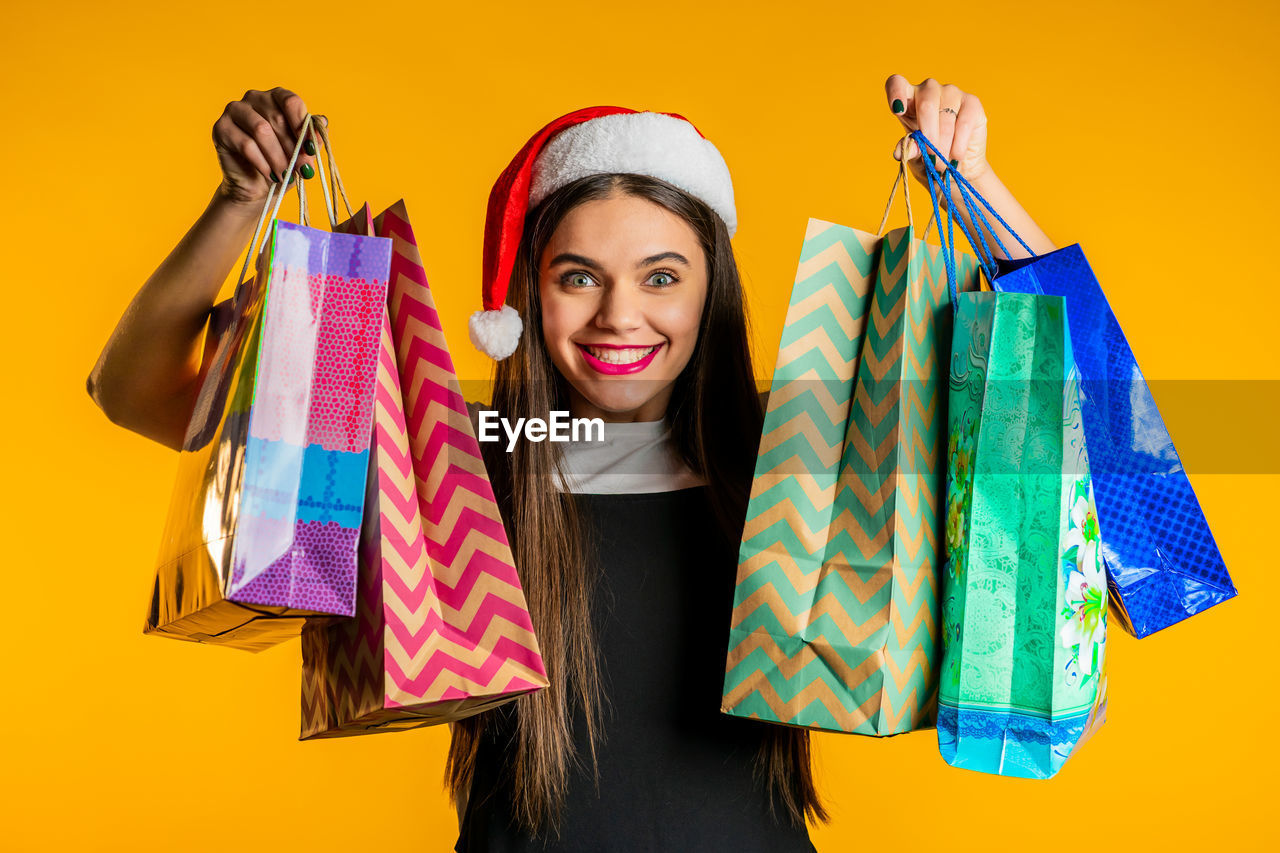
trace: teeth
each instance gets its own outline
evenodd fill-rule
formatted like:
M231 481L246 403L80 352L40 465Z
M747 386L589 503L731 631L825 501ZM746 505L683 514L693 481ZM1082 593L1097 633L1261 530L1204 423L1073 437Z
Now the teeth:
M603 362L621 365L635 363L652 353L658 347L651 347L619 349L587 347L588 352L594 357Z

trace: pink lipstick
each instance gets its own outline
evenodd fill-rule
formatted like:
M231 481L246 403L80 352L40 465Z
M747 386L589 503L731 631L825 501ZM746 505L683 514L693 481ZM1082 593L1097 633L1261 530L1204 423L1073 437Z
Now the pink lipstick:
M652 361L665 344L663 343L647 346L627 346L612 344L583 344L576 344L586 363L596 371L606 375L622 375L636 373L646 368ZM608 357L617 360L606 360L591 353L591 348L600 351L609 351L613 354Z

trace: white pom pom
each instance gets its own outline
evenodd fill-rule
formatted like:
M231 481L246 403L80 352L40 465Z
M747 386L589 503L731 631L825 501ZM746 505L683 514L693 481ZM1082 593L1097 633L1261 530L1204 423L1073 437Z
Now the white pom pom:
M523 327L519 313L509 305L504 305L500 310L484 310L473 313L469 321L469 336L474 346L495 360L501 360L512 354L518 346Z

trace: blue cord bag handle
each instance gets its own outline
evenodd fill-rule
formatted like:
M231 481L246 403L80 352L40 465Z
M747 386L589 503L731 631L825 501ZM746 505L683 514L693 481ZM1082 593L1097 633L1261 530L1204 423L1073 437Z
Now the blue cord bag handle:
M923 156L926 151L931 151L946 160L946 156L917 129L910 134L922 153L921 160L926 173L928 187L935 217L941 222L940 206L938 196L941 191L947 215L947 225L943 248L943 256L951 289L953 311L958 306L958 296L955 283L954 232L952 224L959 210L951 195L953 179L964 207L974 225L974 235L962 216L959 221L960 228L978 256L981 265L989 280L993 282L998 272L996 261L983 231L990 233L998 248L1008 258L1010 254L991 225L983 208L1017 240L1033 259L1038 255L1008 224L985 198L979 194L969 181L953 167L941 175L928 157Z

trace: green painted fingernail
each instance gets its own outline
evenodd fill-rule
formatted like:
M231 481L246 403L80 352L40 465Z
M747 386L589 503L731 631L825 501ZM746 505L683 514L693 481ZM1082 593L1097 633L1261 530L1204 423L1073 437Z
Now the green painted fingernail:
M937 168L937 157L933 154L929 154L931 162L935 169Z
M317 153L317 150L315 144L311 139L307 139L304 144L304 148L307 154L314 157Z
M278 183L279 179L276 174L272 171L270 174L270 178L273 183Z
M905 110L904 102L900 99L895 99L892 103L891 107L892 111L895 115L901 115Z
M949 162L951 167L958 167L958 161L955 159L951 159Z
M310 164L302 164L300 171L304 179L310 179L314 177L315 172Z

